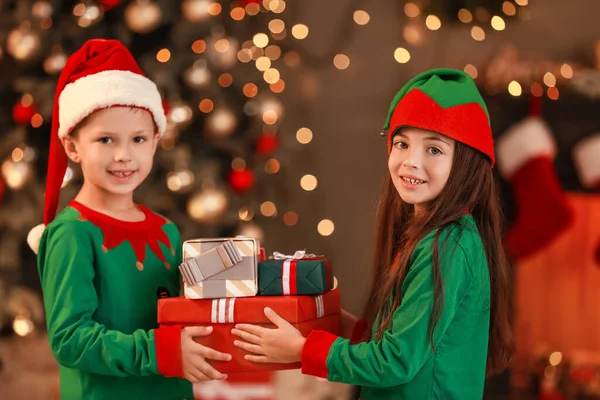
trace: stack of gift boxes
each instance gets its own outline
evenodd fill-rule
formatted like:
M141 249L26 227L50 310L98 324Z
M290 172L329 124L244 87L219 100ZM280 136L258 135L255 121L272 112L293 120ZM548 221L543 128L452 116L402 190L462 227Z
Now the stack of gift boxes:
M292 256L286 256L278 253L266 260L264 250L255 238L188 239L183 245L183 262L180 268L183 284L183 296L158 300L158 321L160 326L184 325L213 325L213 332L208 336L195 338L201 344L232 355L232 360L228 362L208 360L220 372L231 374L271 370L300 369L300 364L255 364L244 359L245 352L232 344L238 338L230 333L236 323L246 323L274 327L264 313L264 308L268 306L298 329L305 336L315 329L339 334L340 328L341 299L329 261L325 258L309 255L299 252Z

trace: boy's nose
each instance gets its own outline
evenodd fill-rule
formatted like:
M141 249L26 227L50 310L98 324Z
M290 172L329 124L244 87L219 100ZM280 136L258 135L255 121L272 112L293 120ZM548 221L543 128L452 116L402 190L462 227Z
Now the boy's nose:
M128 147L129 146L122 146L116 149L114 156L114 161L117 162L127 162L131 160L131 153Z

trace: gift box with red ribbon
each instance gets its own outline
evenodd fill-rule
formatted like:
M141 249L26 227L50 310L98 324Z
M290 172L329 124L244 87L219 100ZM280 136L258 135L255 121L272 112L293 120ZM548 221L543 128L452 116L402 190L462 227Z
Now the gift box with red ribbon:
M237 298L205 299L187 299L183 297L160 299L158 303L158 322L161 327L177 325L190 326L213 326L211 335L196 338L197 342L206 346L232 355L232 361L220 361L208 360L219 372L231 374L271 370L297 369L301 367L299 363L285 364L263 364L253 363L244 359L246 352L233 345L234 340L240 339L231 333L236 323L247 323L271 328L275 327L264 314L265 307L270 307L279 315L294 326L306 337L312 330L323 330L339 335L340 331L341 298L338 290L331 290L322 295L314 296L264 296Z
M317 295L322 294L334 288L334 278L331 266L329 260L323 257L305 253L305 251L298 251L293 255L285 255L276 252L273 257L258 263L258 295L276 296L287 295Z

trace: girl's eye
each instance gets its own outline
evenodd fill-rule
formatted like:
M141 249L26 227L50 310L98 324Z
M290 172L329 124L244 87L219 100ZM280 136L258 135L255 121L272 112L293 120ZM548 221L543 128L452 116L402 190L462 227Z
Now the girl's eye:
M146 140L146 138L141 136L138 136L134 138L134 142L137 143L144 143Z
M99 142L104 144L108 144L112 142L112 139L108 137L103 137L98 140Z
M409 146L403 141L398 141L394 143L394 146L399 148L401 149L405 149Z
M441 151L439 148L435 147L433 147L429 148L429 150L430 154L434 155L438 155L443 153Z

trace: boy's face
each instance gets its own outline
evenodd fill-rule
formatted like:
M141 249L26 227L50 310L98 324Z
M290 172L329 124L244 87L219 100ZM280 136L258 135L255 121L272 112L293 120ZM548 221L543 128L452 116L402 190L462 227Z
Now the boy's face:
M90 115L78 130L74 137L68 136L62 139L68 156L73 161L81 164L86 184L90 184L105 192L116 195L131 194L145 179L151 170L159 136L156 131L151 113L146 110L128 107L113 107L97 111Z
M415 210L438 197L447 182L453 164L455 141L444 135L416 128L407 128L400 130L392 139L392 148L388 161L388 166L393 183L402 200L407 203L415 205Z

